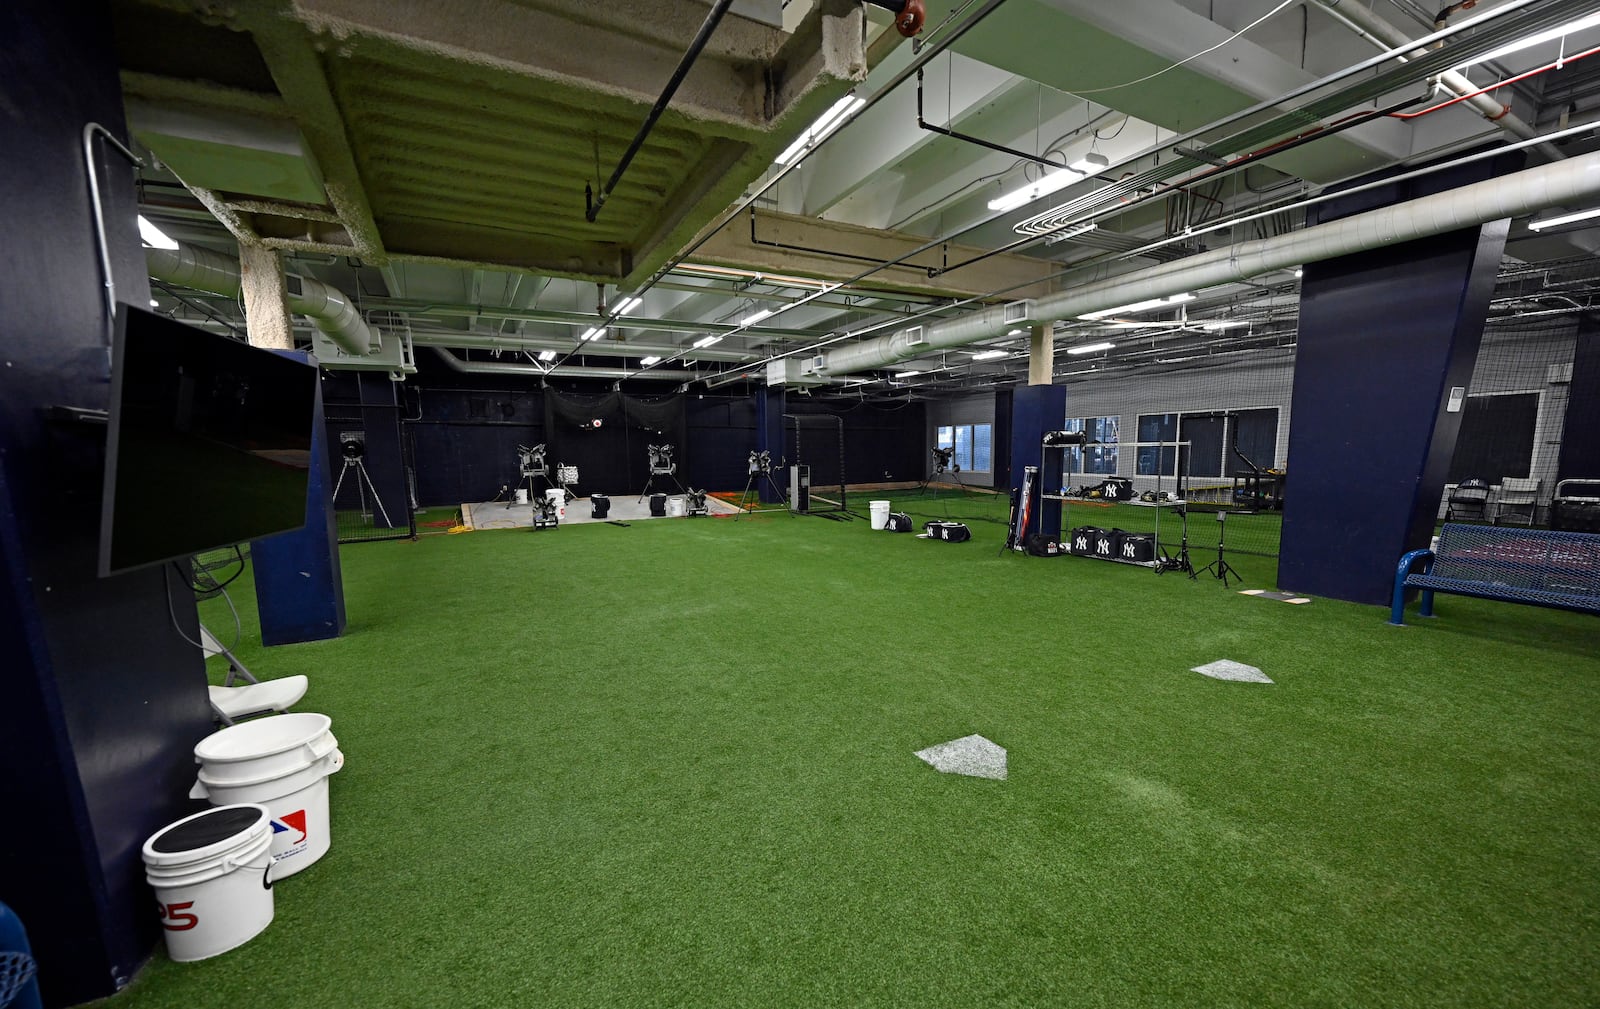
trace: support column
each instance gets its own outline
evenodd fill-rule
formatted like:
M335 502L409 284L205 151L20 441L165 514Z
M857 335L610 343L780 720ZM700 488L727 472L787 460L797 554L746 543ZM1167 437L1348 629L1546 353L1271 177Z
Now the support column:
M292 350L294 346L292 322L288 308L286 282L281 253L276 250L241 243L239 247L241 270L241 283L249 342L252 346L270 349Z
M41 266L0 271L0 568L0 802L8 827L0 833L0 895L26 926L38 964L39 990L50 1007L105 997L126 984L162 933L139 850L147 836L195 808L185 795L194 781L193 746L212 729L200 648L194 598L182 577L165 564L100 579L96 573L106 426L51 419L51 407L108 408L109 316L85 165L83 130L92 121L128 145L109 4L18 0L0 4L0 37L8 40L0 68L0 94L5 95L6 157L0 159L0 185L8 195L0 260ZM97 134L91 156L102 194L110 275L118 302L145 308L150 295L138 234L132 166Z
M780 467L794 461L787 460L784 439L783 417L786 407L784 386L761 387L756 393L757 431L757 451L770 451L773 468L772 482L781 487L787 487L788 477L786 468L780 471ZM782 499L773 493L768 481L762 479L758 481L760 488L760 500L765 504L778 504Z
M1028 384L1031 386L1050 385L1053 379L1054 327L1052 321L1031 326L1029 344L1030 350Z
M253 542L251 555L262 643L268 646L340 637L346 625L336 517L333 502L329 444L323 414L321 383L315 394L312 433L312 454L307 493L307 526ZM285 355L309 360L308 354L290 351Z
M1396 561L1407 551L1428 545L1453 451L1509 225L1504 220L1304 267L1288 461L1288 480L1278 578L1284 589L1380 606L1390 599ZM1326 204L1313 224L1492 177L1520 167L1520 154Z
M1063 428L1066 412L1066 388L1048 385L1032 385L1013 390L1011 417L1011 487L1014 491L1022 485L1026 466L1041 466L1043 433ZM1052 451L1044 462L1046 470L1036 478L1032 500L1036 520L1031 521L1028 532L1040 532L1059 538L1061 525L1061 502L1042 500L1041 493L1059 493L1061 478L1061 451Z
M1580 318L1557 474L1557 482L1567 479L1600 480L1600 320L1586 314ZM1547 491L1553 495L1555 487L1550 487ZM1591 493L1588 488L1579 493Z

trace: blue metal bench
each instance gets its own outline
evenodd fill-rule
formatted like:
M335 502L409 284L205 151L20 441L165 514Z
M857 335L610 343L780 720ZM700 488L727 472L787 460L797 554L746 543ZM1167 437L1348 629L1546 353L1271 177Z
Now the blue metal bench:
M1412 551L1401 558L1396 574L1390 624L1403 625L1405 589L1421 588L1420 616L1432 617L1435 591L1555 608L1600 613L1600 534L1455 524L1443 525L1436 549ZM1424 562L1419 572L1411 571L1418 561Z

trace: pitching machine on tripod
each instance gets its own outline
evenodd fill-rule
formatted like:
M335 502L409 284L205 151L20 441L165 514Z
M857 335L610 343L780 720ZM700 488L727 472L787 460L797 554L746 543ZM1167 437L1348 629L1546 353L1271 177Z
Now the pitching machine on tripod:
M363 461L365 453L365 432L346 431L338 434L343 465L334 489L333 498L336 503L345 478L354 471L356 475L356 484L361 513L364 519L370 520L371 516L365 496L370 493L373 504L382 518L384 526L393 527Z
M666 477L677 489L679 494L686 494L685 489L676 476L676 464L673 458L674 447L670 444L652 445L647 446L649 458L649 479L639 499L641 503L650 493L655 480L659 477Z
M517 446L520 478L516 490L521 491L525 482L527 495L530 501L540 497L537 481L542 479L546 484L550 484L546 445L542 443L532 447L521 445ZM515 493L507 499L506 506L509 509L515 500Z
M956 481L960 485L960 463L954 460L955 451L954 447L936 447L931 450L934 466L933 473L919 486L918 491L927 491L931 485L948 471L955 475ZM932 495L936 497L938 492L936 487Z
M775 500L781 502L785 500L784 492L771 476L772 462L770 450L764 450L759 452L751 451L748 458L748 479L739 503L739 514L735 516L735 521L744 514L758 510L754 505L759 504L762 488L760 484L763 479Z

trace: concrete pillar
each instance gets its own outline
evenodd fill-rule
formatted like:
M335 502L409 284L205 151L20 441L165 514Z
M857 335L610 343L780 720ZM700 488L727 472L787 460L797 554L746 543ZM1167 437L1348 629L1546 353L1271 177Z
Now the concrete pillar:
M1031 327L1029 344L1030 351L1028 385L1052 385L1054 344L1053 339L1053 322L1045 322Z
M288 309L286 283L281 253L276 250L243 244L239 246L242 286L249 342L252 346L270 349L292 350L294 345L292 323Z

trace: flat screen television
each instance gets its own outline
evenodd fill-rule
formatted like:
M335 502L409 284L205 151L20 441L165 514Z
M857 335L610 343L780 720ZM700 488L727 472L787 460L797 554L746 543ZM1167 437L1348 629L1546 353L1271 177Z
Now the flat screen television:
M318 374L317 366L208 332L137 307L119 304L116 319L99 559L100 576L128 571L304 526Z

